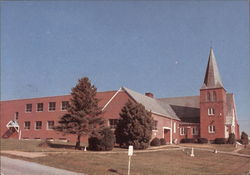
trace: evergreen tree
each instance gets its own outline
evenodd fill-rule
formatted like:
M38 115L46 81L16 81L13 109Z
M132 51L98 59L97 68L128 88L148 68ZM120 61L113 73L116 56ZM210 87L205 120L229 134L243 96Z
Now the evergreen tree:
M145 107L141 104L133 103L129 100L122 109L120 114L120 118L115 131L116 138L118 145L119 143L121 147L128 147L129 145L133 145L135 149L144 149L148 147L151 139L153 126L153 119L150 112L146 111Z
M82 136L87 135L88 135L99 126L103 124L104 120L98 115L101 113L101 109L98 106L98 100L96 97L96 92L97 90L95 86L91 84L90 80L86 77L85 77L78 80L78 84L73 88L72 87L71 97L69 105L67 109L68 113L64 115L60 118L58 122L58 126L55 127L55 130L62 132L65 134L75 134L77 137L77 141L75 147L76 149L80 149L80 140Z

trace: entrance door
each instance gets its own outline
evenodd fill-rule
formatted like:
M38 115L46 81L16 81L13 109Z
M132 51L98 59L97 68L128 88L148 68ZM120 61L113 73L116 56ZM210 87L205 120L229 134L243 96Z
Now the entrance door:
M170 143L170 129L164 129L164 138L166 141L166 143Z

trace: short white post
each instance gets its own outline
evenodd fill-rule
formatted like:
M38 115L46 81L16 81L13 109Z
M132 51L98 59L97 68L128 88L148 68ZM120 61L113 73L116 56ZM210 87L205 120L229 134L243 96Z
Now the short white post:
M214 152L216 155L218 153L217 149L215 149Z
M128 175L130 175L130 170L131 158L133 154L133 146L129 146L128 154L129 158L128 167Z
M84 149L85 153L87 151L86 147L85 145Z
M19 140L21 140L21 129L19 132Z
M190 156L193 157L194 157L194 148L192 147Z

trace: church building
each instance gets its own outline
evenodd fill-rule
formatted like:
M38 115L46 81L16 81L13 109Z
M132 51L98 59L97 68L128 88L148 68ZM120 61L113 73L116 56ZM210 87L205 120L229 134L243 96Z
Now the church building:
M211 47L203 84L200 89L200 94L196 96L191 96L167 98L157 98L150 92L143 94L122 86L119 90L113 91L97 92L97 98L100 100L99 105L103 112L102 117L106 119L107 126L115 130L119 117L120 111L128 100L144 105L147 110L151 112L154 120L154 125L152 137L164 138L168 144L179 143L181 139L188 138L205 138L212 141L218 138L228 138L230 133L235 133L236 139L239 139L239 125L237 119L236 107L233 94L226 92L221 79L213 50ZM66 141L76 141L76 135L64 135L53 130L60 116L68 112L66 110L71 97L69 94L62 96L58 96L1 101L0 105L1 129L1 138L38 139L61 140ZM86 141L85 137L82 141Z

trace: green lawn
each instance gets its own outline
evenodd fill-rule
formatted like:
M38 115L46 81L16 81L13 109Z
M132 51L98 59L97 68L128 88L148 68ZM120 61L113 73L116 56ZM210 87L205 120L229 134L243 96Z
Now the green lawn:
M179 174L239 174L248 173L250 166L250 158L246 158L222 154L215 154L211 152L195 150L195 157L191 157L186 153L191 151L188 149L184 152L180 150L167 150L155 152L141 153L136 153L132 158L131 171L131 175L156 175ZM61 168L73 171L85 173L91 175L126 175L127 173L128 158L127 153L101 154L91 152L75 151L70 152L63 152L59 153L51 152L45 157L39 157L31 159L29 158L21 158L23 159L36 162L54 167ZM22 142L23 146L30 145L31 149L37 151L41 148L37 148L36 142L30 141ZM1 147L5 146L5 151L7 148L7 143L3 142L8 142L17 143L14 141L2 140ZM56 149L62 151L61 147ZM11 148L12 150L15 146L14 144ZM45 148L49 150L52 148ZM17 148L22 150L21 147Z

